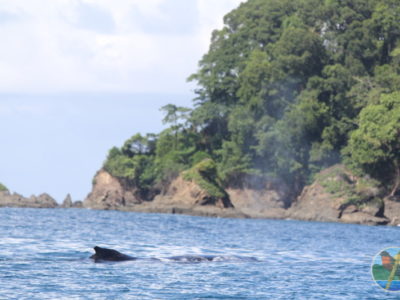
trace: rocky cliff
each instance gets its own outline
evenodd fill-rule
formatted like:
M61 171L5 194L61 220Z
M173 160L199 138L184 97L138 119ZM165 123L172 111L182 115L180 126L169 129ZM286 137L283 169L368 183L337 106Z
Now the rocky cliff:
M288 211L288 216L294 219L330 222L338 222L373 225L381 225L395 222L391 213L392 208L383 200L384 192L380 187L378 183L367 177L361 178L354 175L342 165L337 165L323 171L317 175L313 184L305 187L300 195ZM388 200L393 207L397 206L395 202Z
M45 193L38 196L32 196L28 198L16 193L12 193L12 194L8 191L0 191L0 207L13 207L36 208L54 208L58 206L57 202L49 195Z
M180 213L196 215L219 216L239 216L240 214L235 211L228 198L223 198L214 197L207 191L192 180L185 180L181 175L172 181L162 194L158 194L150 201L146 201L137 197L137 189L133 187L127 189L122 181L114 177L104 170L100 170L95 177L92 191L84 201L82 205L86 208L99 209L112 209L126 211L151 212L172 213Z
M281 219L287 217L287 213L285 201L286 199L286 194L282 191L278 189L268 188L264 189L246 188L228 188L227 190L230 200L236 209L246 215L253 218L264 218Z
M127 187L122 181L115 177L110 174L104 170L100 170L95 176L93 182L93 187L91 192L83 202L83 207L87 208L100 209L121 209L128 210L131 208L133 209L135 205L140 204L142 201L135 194L137 189Z
M83 206L83 205L82 201L72 201L71 195L69 194L67 194L67 195L60 207L63 208L82 208Z
M198 176L202 169L191 170L190 176L184 172L170 183L165 189L153 198L145 201L137 196L137 189L133 187L127 189L125 184L104 170L100 170L95 177L92 191L83 203L83 207L97 209L113 209L127 211L171 213L179 213L195 215L230 217L273 218L287 218L312 221L335 222L375 225L381 225L385 224L400 225L400 201L394 197L390 198L384 198L385 194L377 182L369 178L360 178L354 175L342 165L337 165L323 171L316 176L316 180L310 185L305 187L295 201L291 199L292 195L285 185L267 182L257 186L245 185L239 188L228 188L222 191L217 182L203 182L204 177L200 180Z
M161 192L149 201L144 201L135 196L137 189L133 187L127 189L123 182L110 174L104 170L100 170L95 176L92 191L84 201L83 206L87 208L98 209L111 209L127 211L173 213L180 213L194 215L229 217L279 218L284 218L286 215L286 209L287 203L286 194L283 190L273 189L259 189L243 188L245 189L231 188L226 190L222 189L216 181L207 178L202 172L204 165L199 165L197 168L184 172L176 178Z

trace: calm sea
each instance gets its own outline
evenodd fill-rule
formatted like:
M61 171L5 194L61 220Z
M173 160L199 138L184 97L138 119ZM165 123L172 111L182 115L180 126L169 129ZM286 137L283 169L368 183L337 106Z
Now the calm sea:
M208 218L177 215L147 214L71 209L27 209L1 208L0 213L0 299L358 299L399 299L400 294L385 292L372 281L370 270L372 259L383 247L400 246L400 227L374 227L326 223L292 221ZM141 259L134 261L115 263L94 263L89 257L96 245L115 249ZM175 262L167 258L179 255L215 255L222 259L210 262L191 263Z

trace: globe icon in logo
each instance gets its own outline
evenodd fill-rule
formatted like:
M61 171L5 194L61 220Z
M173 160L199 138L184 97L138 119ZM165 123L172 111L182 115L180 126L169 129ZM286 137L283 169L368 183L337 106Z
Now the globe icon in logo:
M373 279L379 286L387 291L400 291L400 247L392 247L381 250L374 258L371 267L371 271Z

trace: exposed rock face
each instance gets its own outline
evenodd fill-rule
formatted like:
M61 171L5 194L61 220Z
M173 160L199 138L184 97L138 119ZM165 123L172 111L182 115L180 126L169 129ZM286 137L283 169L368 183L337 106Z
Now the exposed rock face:
M388 220L386 218L371 216L373 215L363 212L361 212L357 211L350 214L343 214L340 219L341 222L346 223L358 224L371 225L383 225L388 224Z
M195 215L233 217L285 218L286 214L287 198L284 187L280 190L276 189L254 189L250 188L240 189L228 189L218 197L211 195L194 180L186 179L180 175L167 186L162 194L159 194L149 201L142 201L134 196L135 190L125 188L123 184L117 179L104 170L100 170L96 175L94 181L93 190L84 201L83 206L87 208L102 209L112 209L130 211L172 213L179 213Z
M72 199L70 194L67 194L67 195L63 202L61 206L63 208L69 208L73 207L73 204Z
M385 198L384 201L384 214L389 220L390 218L390 225L394 225L396 226L400 225L400 199L395 199Z
M58 205L54 198L53 198L49 195L46 193L44 193L35 198L34 196L30 198L33 202L38 204L38 205L43 207L54 208L58 206Z
M226 208L233 207L229 197L214 197L210 195L207 191L201 188L198 184L193 181L188 181L179 176L171 183L164 195L157 196L154 201L161 204L180 205L185 206L208 205L212 205L222 209L222 208Z
M83 202L79 200L77 202L76 200L73 204L73 208L83 208Z
M83 206L83 205L82 201L77 201L73 202L70 194L67 194L67 195L62 204L60 207L63 208L82 208Z
M290 208L288 212L289 216L294 219L319 221L330 222L339 222L360 224L375 225L387 224L389 221L384 215L384 207L383 203L378 197L380 192L379 188L356 177L347 170L341 164L327 169L321 172L319 178L311 185L305 187L295 203Z
M32 196L28 198L22 196L16 193L11 194L7 191L2 191L4 192L0 192L0 207L14 207L37 208L53 208L58 207L57 202L49 195L45 193L38 196Z
M128 189L124 187L122 183L116 178L112 176L104 170L100 170L95 176L92 191L83 202L83 206L86 208L101 209L125 209L133 206L142 202L142 201L135 196L135 190Z
M179 176L164 188L164 192L144 201L136 196L137 192L136 188L128 187L122 182L102 169L96 174L92 191L83 203L83 207L98 209L112 209L128 211L169 213L177 213L193 215L229 217L284 218L329 222L338 222L370 225L389 224L396 225L400 224L400 202L395 199L388 199L382 200L382 191L372 179L356 177L342 165L337 165L322 171L312 185L306 186L293 204L288 208L293 196L285 185L272 182L259 182L254 185L254 180L250 180L251 184L247 184L243 180L243 186L224 190L220 186L217 194L213 196L194 179L189 179L183 175ZM70 206L73 201L67 197L64 203L64 207ZM77 207L78 201L71 206Z
M317 221L337 222L340 216L340 207L343 199L338 198L325 191L325 190L319 183L315 183L310 186L306 186L303 190L296 203L289 209L289 213L291 218L310 221L310 220Z
M168 187L165 193L156 196L152 202L144 204L145 206L140 205L140 211L145 208L145 211L168 213L173 213L194 215L203 216L244 218L248 216L237 210L233 206L227 193L225 197L219 197L211 196L206 190L202 188L195 182L191 180L185 180L182 176L178 176Z
M234 207L239 210L245 214L253 217L268 218L286 218L286 194L284 190L263 188L265 189L244 188L240 189L228 188L227 192Z
M103 209L111 209L127 211L148 212L173 213L207 216L238 217L246 217L242 213L235 211L228 197L223 197L217 198L211 196L194 182L185 180L180 176L173 181L162 195L157 195L150 201L143 201L135 197L135 189L128 189L117 179L104 170L100 170L96 175L94 181L93 190L83 202L84 208Z

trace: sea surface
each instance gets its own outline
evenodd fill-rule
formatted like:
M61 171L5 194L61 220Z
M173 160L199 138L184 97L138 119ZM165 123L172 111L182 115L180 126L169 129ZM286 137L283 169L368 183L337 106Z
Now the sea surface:
M374 256L385 247L400 246L400 227L375 227L329 223L307 222L288 220L267 220L208 218L177 215L147 214L77 209L34 209L0 208L0 299L358 299L400 299L400 294L383 290L372 280L370 267ZM123 253L140 258L136 261L96 263L89 258L94 252L92 248L96 245L115 249ZM210 255L218 257L215 261L199 262L174 261L169 257L183 255Z

